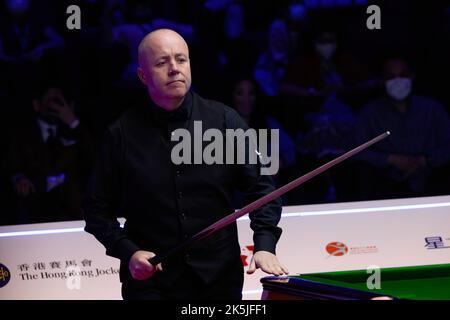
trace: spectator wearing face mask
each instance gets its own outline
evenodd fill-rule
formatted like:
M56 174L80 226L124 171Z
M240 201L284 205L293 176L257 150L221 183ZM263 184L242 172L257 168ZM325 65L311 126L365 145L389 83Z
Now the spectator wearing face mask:
M314 124L307 120L307 114L313 112L321 112L325 110L329 113L343 113L339 110L336 110L335 106L345 106L345 112L351 114L352 110L368 101L367 97L373 89L375 83L367 70L357 62L356 58L341 45L336 34L331 31L320 31L314 36L307 49L296 55L286 69L286 73L280 84L280 95L287 119L297 119L295 127L286 129L300 131L304 134L313 128Z
M378 134L387 131L391 131L391 136L375 146L370 150L361 154L360 158L366 167L361 173L361 188L365 193L364 197L377 198L393 198L428 195L431 188L430 181L432 174L450 164L450 119L443 106L429 97L415 95L413 90L414 76L410 67L407 62L401 59L391 59L384 65L384 96L368 104L362 111L357 123L355 136L358 143Z
M315 37L309 52L302 52L294 58L290 65L281 85L281 92L283 95L293 97L297 102L299 97L310 98L308 105L320 106L325 100L331 96L336 96L341 99L347 100L351 100L352 96L360 94L374 87L375 83L371 78L368 71L358 62L352 54L347 52L340 45L336 34L331 31L323 31L318 33Z

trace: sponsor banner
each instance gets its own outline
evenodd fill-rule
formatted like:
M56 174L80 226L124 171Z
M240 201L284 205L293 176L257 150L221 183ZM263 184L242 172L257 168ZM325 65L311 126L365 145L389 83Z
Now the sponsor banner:
M283 231L277 249L277 255L282 263L286 266L291 274L301 274L353 270L362 270L374 265L381 268L390 267L442 264L450 263L450 196L442 197L417 198L320 205L313 205L283 208L283 217L279 224ZM247 299L259 299L261 292L252 290L262 289L259 280L266 275L259 270L252 275L246 275L244 291L248 289ZM252 234L248 229L249 219L238 224L241 248L252 244ZM242 249L243 254L249 255L248 249Z
M94 237L84 232L84 221L27 225L0 228L0 264L4 264L8 268L10 276L9 283L0 288L0 299L68 299L72 300L85 299L120 299L119 266L118 260L105 255L105 248L98 243Z
M450 196L443 197L422 198L350 203L285 207L280 223L283 233L277 247L277 255L282 263L294 274L366 269L370 266L393 267L450 263ZM93 236L84 232L84 221L0 227L0 299L121 299L118 260L105 255L105 250ZM253 253L252 233L247 217L238 220L239 239L241 246L241 259L246 270L250 264ZM252 275L245 275L244 299L259 299L262 291L260 279L267 275L259 270Z

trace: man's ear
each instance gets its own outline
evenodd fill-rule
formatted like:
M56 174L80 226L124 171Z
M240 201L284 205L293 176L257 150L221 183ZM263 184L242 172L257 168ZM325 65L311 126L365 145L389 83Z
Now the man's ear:
M141 67L138 67L137 70L137 74L139 78L143 84L147 85L147 78L144 71Z

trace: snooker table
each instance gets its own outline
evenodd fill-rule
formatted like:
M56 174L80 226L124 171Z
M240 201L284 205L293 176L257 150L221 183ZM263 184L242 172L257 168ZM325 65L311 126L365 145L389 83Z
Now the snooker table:
M296 276L276 277L265 277L260 280L263 286L262 300L365 300L378 299L382 297L389 297L395 300L399 299L424 300L450 300L450 264L443 264L439 265L413 266L408 267L380 268L381 289L368 289L366 282L371 275L365 270L304 274Z

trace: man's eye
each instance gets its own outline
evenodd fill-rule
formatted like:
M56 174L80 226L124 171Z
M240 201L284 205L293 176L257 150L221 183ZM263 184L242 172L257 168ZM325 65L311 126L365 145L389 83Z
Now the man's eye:
M178 59L178 63L182 63L186 62L186 59L180 58L182 59Z
M156 64L156 66L159 66L157 67L162 66L163 66L165 62L163 61Z

